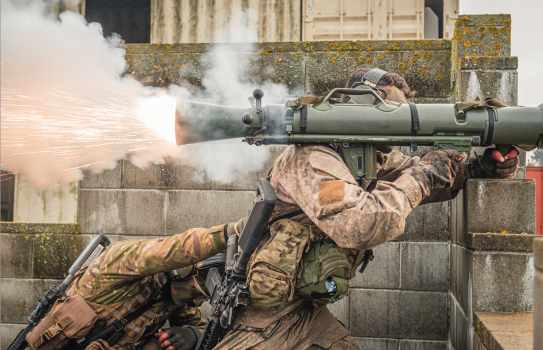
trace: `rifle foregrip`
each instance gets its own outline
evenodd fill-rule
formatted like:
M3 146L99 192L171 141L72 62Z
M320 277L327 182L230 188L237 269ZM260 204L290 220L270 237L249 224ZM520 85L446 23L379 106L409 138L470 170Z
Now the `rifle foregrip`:
M33 329L33 325L28 325L28 326L21 330L20 332L12 343L8 348L8 350L24 350L28 345L26 338L27 334Z

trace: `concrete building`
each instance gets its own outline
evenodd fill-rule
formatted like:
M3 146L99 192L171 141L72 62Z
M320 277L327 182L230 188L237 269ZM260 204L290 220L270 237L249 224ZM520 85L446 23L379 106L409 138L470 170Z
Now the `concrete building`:
M538 256L534 259L533 248L536 226L536 201L534 180L525 180L525 156L523 152L517 180L469 180L465 188L454 201L420 206L407 218L405 234L375 250L375 259L363 274L351 281L349 296L328 307L348 327L362 349L532 349L534 333L540 344L542 331L534 332L532 316L541 318L541 298L533 298L533 293L541 293L541 244L535 246ZM135 238L151 238L178 233L192 227L208 227L237 219L246 214L247 205L254 199L256 178L264 176L283 147L275 145L261 170L247 174L239 174L232 183L227 184L200 177L197 169L187 164L155 165L143 171L126 161L120 161L115 169L87 177L79 183L78 224L18 224L2 223L1 243L1 295L2 349L6 348L24 322L39 295L61 278L81 249L98 233L105 233L113 241ZM496 96L509 105L517 105L517 57L510 57L510 17L506 15L464 16L457 23L454 40L430 40L287 42L264 43L249 50L246 46L232 46L238 54L260 62L250 80L256 88L265 80L279 82L286 79L289 88L300 86L310 94L321 95L337 86L344 86L351 71L369 64L401 73L418 93L417 103L451 103L479 97ZM139 78L149 78L155 86L184 83L187 79L179 65L193 68L192 81L198 85L208 74L199 63L209 46L192 44L174 45L150 45L130 44L126 46L130 71ZM464 45L476 36L482 45ZM416 154L429 151L420 147Z
M459 11L459 0L339 0L335 1L317 0L242 0L222 1L188 0L50 0L53 12L69 10L81 13L90 21L101 22L105 34L119 33L127 43L207 43L247 41L270 42L335 40L387 40L451 38ZM246 33L254 33L255 38L247 38Z

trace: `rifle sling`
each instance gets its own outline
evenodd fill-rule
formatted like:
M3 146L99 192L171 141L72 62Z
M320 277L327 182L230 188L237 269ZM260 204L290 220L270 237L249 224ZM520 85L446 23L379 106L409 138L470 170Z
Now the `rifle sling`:
M281 215L275 218L269 222L268 226L270 227L276 222L283 219L289 219L293 217L304 213L305 212L301 209L300 209L293 212Z
M97 328L96 325L93 329L85 338L85 340L80 343L75 342L65 350L81 350L85 349L88 345L94 341L103 339L107 336L114 331L120 333L124 328L128 324L133 321L140 316L145 312L150 309L154 302L150 300L148 303L142 306L136 310L119 320L115 320L108 326L104 328Z

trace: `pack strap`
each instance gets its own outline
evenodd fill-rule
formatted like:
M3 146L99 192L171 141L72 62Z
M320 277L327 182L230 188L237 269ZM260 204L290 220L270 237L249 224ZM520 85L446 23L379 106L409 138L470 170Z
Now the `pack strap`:
M411 115L411 131L412 135L416 135L417 133L420 129L420 124L418 110L415 104L411 102L407 103L409 104Z
M369 249L371 250L366 250L363 257L363 262L361 267L359 271L361 273L363 273L367 266L369 262L374 260L373 250Z
M35 349L37 348L47 341L53 338L57 335L62 331L70 324L73 322L73 321L69 315L64 318L56 323L48 329L42 334L40 335L38 339L32 343L32 347Z
M148 303L142 306L138 309L121 319L117 319L113 321L110 325L104 328L96 324L89 334L85 338L85 340L79 343L75 342L70 346L65 349L70 350L83 350L91 343L98 340L102 340L112 332L120 333L126 325L133 321L144 313L151 308L155 301L149 301Z
M305 212L301 209L300 209L293 212L281 215L275 218L269 222L268 226L271 226L276 222L280 220L287 219L289 219L296 216L304 213Z

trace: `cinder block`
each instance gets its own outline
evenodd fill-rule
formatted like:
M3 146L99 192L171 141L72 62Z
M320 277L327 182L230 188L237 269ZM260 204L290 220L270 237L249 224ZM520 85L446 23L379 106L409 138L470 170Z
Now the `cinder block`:
M521 312L531 312L533 308L533 298L534 261L532 254L524 253L500 253L484 251L480 252L476 251L473 254L473 308L477 310L481 310Z
M534 180L517 180L471 179L467 181L466 190L466 199L467 231L476 233L508 231L510 233L535 233L536 220L535 184Z
M537 237L534 239L533 246L534 262L536 269L541 270L543 271L543 237Z
M98 173L94 174L90 172L85 172L83 179L79 183L80 188L84 188L88 189L92 188L109 189L117 189L121 188L121 180L123 164L123 160L119 160L117 163L115 168L111 169L104 170Z
M400 243L396 242L389 242L379 246L373 250L374 254L374 260L369 262L363 274L357 273L355 276L350 282L350 287L380 288L387 289L398 289L400 285Z
M449 287L449 243L418 243L401 243L400 247L401 261L401 289L416 290L426 290L447 291Z
M247 215L249 206L255 198L256 193L252 191L180 191L170 191L167 200L166 223L166 231L167 235L171 235L183 232L191 228L202 227L211 227L215 225L236 221Z
M449 343L442 341L431 341L413 340L409 340L404 339L400 340L398 349L401 350L449 350Z
M450 297L450 341L452 349L459 350L476 350L471 347L473 336L475 332L470 322L467 318L460 305L454 297ZM480 350L487 350L484 348Z
M45 279L41 280L35 279L22 279L2 278L0 286L1 296L1 323L26 323L29 315L36 307L40 297L52 286L60 284L62 280L55 280Z
M344 326L348 328L349 326L349 309L350 305L349 302L349 298L350 297L346 296L344 298L332 304L328 304L327 306L329 310Z
M451 238L451 242L465 246L467 240L466 236L465 213L464 198L465 192L464 190L460 190L456 198L450 201L450 222Z
M174 189L206 190L212 188L212 182L203 171L199 171L187 161L178 161L180 163L152 164L143 169L136 166L129 161L125 161L123 165L122 187L126 189L161 189L165 190Z
M364 350L368 349L369 350L398 350L399 339L368 338L354 337L353 338L359 347Z
M69 269L79 256L86 246L83 241L81 234L66 234L56 235L52 235L37 235L31 238L33 245L33 267L32 278L49 279L63 279L68 273Z
M150 235L159 235L164 234L165 215L164 210L164 192L155 190L101 190L81 189L79 197L79 206L78 215L82 233L93 234L91 233Z
M450 258L451 263L450 270L450 275L451 295L458 303L463 312L468 318L471 323L472 321L472 310L473 306L472 289L472 263L473 265L472 257L473 253L462 246L454 244L451 245Z
M450 237L449 222L449 201L436 203L424 204L416 207L406 219L405 233L397 238L398 241L435 241L444 242L449 241Z
M0 330L0 334L1 342L0 347L2 350L6 350L17 336L21 330L27 326L27 324L10 324L2 322Z
M32 241L28 235L22 234L15 234L1 233L1 242L0 246L1 256L1 274L2 278L8 277L19 278L27 278L31 277L32 271L32 258L33 248Z
M380 290L352 289L350 293L351 310L350 315L350 329L353 336L379 338L402 338L447 341L448 333L448 293L436 292L421 292L390 290Z
M533 328L534 336L534 349L543 349L543 272L538 270L535 274L534 284L533 299L533 318L534 330Z

